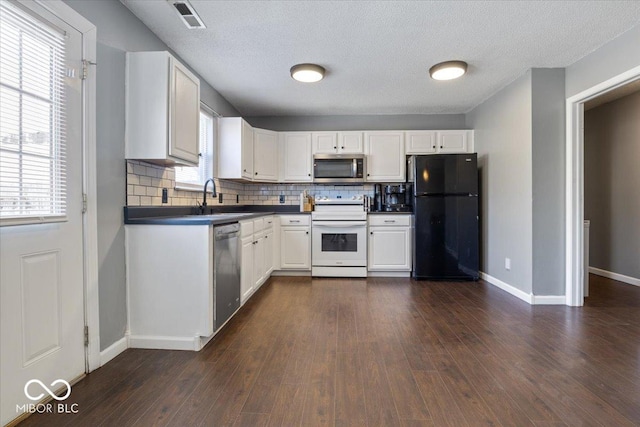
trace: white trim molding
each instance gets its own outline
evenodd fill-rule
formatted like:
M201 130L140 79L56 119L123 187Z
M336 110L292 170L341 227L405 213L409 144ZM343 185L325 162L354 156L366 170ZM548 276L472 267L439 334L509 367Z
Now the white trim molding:
M129 338L129 347L132 348L151 349L174 350L181 350L200 351L203 345L203 341L200 336L194 337L155 336L131 335Z
M594 267L589 266L589 272L593 274L611 279L635 286L640 286L640 279L601 269Z
M124 337L117 341L107 348L100 353L100 365L101 367L116 357L123 352L129 347L128 340L128 335L125 335Z
M583 160L584 148L584 103L589 100L640 78L640 66L637 66L571 97L566 100L566 132L565 195L565 267L566 272L565 283L566 305L573 306L582 306L584 302L584 289L583 230L584 208L584 164Z
M509 284L498 279L483 272L480 272L480 277L487 282L526 302L531 305L565 305L566 299L564 295L535 295L527 293Z
M481 279L482 279L491 284L530 304L533 302L532 295L525 292L511 285L483 272L479 272Z

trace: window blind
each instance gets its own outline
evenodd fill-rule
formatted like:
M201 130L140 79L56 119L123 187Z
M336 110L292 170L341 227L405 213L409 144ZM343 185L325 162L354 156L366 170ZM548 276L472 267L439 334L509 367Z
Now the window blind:
M2 1L0 5L0 224L9 225L13 223L38 222L49 220L64 220L66 213L65 119L65 93L64 83L65 61L65 44L63 35L10 3Z
M213 148L214 120L213 115L201 108L200 115L199 144L200 146L200 159L198 167L175 167L176 186L201 190L204 183L207 179L213 176Z

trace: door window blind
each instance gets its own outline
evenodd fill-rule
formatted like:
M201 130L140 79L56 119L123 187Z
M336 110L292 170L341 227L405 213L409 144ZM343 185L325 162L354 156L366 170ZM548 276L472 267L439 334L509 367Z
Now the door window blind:
M200 125L199 134L200 156L198 167L175 167L176 188L182 188L202 190L202 186L207 179L213 176L213 147L214 123L215 123L213 115L204 109L200 109Z
M0 225L48 221L64 220L66 213L65 116L64 106L65 36L8 2L2 1L0 5Z

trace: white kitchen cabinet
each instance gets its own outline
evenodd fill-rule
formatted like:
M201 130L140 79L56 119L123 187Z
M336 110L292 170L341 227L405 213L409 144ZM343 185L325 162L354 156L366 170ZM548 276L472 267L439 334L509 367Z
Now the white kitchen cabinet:
M473 130L442 130L440 131L409 131L405 132L406 154L411 155L457 153L473 152Z
M277 182L279 174L278 156L278 133L272 131L261 129L254 129L253 136L254 149L253 153L254 173L254 180L263 181L268 181Z
M338 152L337 132L315 132L311 134L312 142L312 150L313 154L333 154Z
M367 156L367 182L404 182L406 178L405 173L406 165L404 143L404 132L396 131L375 131L373 132L365 132L364 136L365 140L365 153Z
M311 133L303 133L295 132L293 133L282 133L281 138L283 150L283 172L282 176L284 182L312 182L312 142Z
M254 272L253 268L254 262L254 243L253 234L250 237L241 239L241 259L240 263L241 267L241 304L245 303L247 299L251 296L254 290Z
M217 177L223 179L237 179L254 180L254 134L253 129L246 121L239 117L226 117L218 119L218 130L219 134L218 149L218 166Z
M316 132L312 133L312 147L313 154L361 154L364 152L363 133L355 131L353 132Z
M432 154L437 152L437 131L409 131L405 133L406 150L406 154Z
M364 149L363 132L338 132L338 153L345 154L364 154Z
M447 130L443 131L438 131L438 141L437 145L438 153L464 153L469 151L469 135L470 131L464 130Z
M280 218L280 270L311 270L311 236L310 215L282 215Z
M368 270L375 272L385 271L392 272L410 272L412 267L412 251L411 215L393 214L370 215L368 219L369 224L368 255Z
M127 52L126 57L126 97L125 159L139 160L169 166L180 165L197 166L199 161L199 125L200 103L200 83L198 78L168 52Z
M125 225L128 313L130 346L134 348L156 348L163 349L200 350L208 337L214 333L213 280L214 276L213 251L213 227L209 225L129 225Z
M241 304L244 304L247 300L270 276L273 270L273 232L274 216L268 216L249 220L240 221L242 244L240 266L241 264Z

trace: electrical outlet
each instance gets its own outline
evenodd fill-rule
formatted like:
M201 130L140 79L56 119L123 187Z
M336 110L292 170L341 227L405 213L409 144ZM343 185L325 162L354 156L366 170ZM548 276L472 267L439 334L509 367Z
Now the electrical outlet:
M168 190L167 188L163 188L162 191L162 202L163 204L168 203Z
M505 258L505 269L510 271L511 267L511 259L509 258Z
M280 195L279 198L279 202L280 204L284 204L285 202L285 195Z

